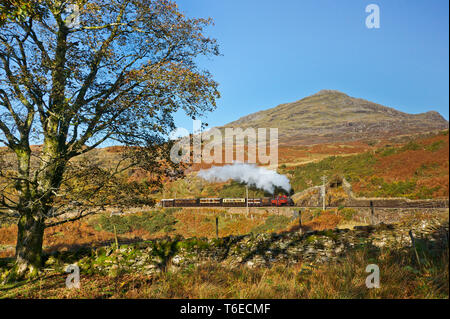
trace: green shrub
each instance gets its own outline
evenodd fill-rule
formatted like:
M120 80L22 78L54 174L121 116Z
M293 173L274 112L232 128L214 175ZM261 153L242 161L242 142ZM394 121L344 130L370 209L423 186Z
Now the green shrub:
M153 213L149 214L148 218L146 218L141 222L142 228L150 233L159 232L157 231L163 230L166 232L173 230L173 226L176 222L176 221L171 212L164 211L160 213Z
M325 175L329 177L335 175L344 177L350 182L372 175L374 170L374 164L377 162L375 157L372 153L368 152L366 153L345 157L330 156L318 162L313 162L295 168L292 173L291 184L296 192L301 191L309 187L322 184L321 177Z
M339 214L343 216L344 220L349 221L353 219L353 218L357 213L358 212L354 209L350 208L344 208L339 211Z
M427 172L432 171L439 168L439 163L428 163L430 164L424 163L416 170L414 174L417 176L426 176L427 174Z
M416 182L413 180L409 180L405 181L401 181L389 183L387 182L383 182L378 186L380 187L375 193L375 197L406 197L410 198L415 196L413 193L416 187Z
M159 231L170 232L174 230L173 225L175 225L177 221L173 215L173 209L167 209L160 212L146 212L139 214L135 214L123 216L111 216L101 215L93 226L102 230L110 232L114 232L114 227L115 227L117 234L123 234L134 230L141 229L148 231L150 233L154 233Z
M445 144L444 141L440 140L440 141L433 142L432 144L425 147L425 149L429 151L434 152L442 148L444 145Z
M385 157L393 155L397 153L397 149L394 147L387 147L383 148L378 151L377 152L380 156Z
M413 150L419 150L424 148L419 144L415 142L411 141L409 142L401 148L402 151Z
M182 210L182 208L178 207L174 208L164 208L163 212L164 211L167 214L172 214L174 213Z
M436 186L432 188L428 188L425 186L421 186L414 196L414 198L423 199L427 199L432 198L433 193L437 191L442 187L440 186Z
M98 225L100 226L100 229L109 232L114 232L114 227L115 227L117 234L123 234L131 231L131 228L127 221L124 217L118 216L112 216L108 217L107 215L101 215L98 221Z
M316 218L320 217L320 216L322 213L322 209L318 208L314 208L313 210L312 208L311 214L313 219Z
M289 224L290 220L288 217L276 215L270 215L265 221L265 223L260 225L253 228L251 232L255 233L270 232L275 232L284 228Z

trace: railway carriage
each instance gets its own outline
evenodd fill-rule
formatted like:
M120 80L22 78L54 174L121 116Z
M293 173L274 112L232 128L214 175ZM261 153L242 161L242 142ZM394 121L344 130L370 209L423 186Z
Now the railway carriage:
M251 207L258 207L262 206L262 202L260 198L249 198L248 201L248 206Z
M174 206L177 207L194 207L198 206L199 202L199 200L197 199L174 199Z
M163 199L159 202L161 207L246 207L247 205L250 207L283 206L291 206L294 204L291 198L286 196L279 196L274 198L248 198L250 199L242 198L211 198L189 199Z
M162 207L175 207L175 204L174 199L162 199L160 202Z
M200 206L211 207L218 206L222 206L222 198L201 198L199 201Z
M223 198L222 202L224 207L240 207L245 206L245 198Z
M264 206L271 206L271 202L272 198L268 197L264 197L266 198L262 198L261 201L261 205Z

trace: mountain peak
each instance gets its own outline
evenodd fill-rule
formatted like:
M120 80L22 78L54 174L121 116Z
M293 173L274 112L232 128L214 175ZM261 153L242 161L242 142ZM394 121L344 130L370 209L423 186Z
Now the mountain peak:
M438 113L434 111L418 114L410 114L362 99L349 96L339 91L326 89L294 102L282 104L276 107L247 115L223 127L260 128L278 128L279 143L299 145L362 140L388 138L400 135L406 135L448 129L448 122Z
M347 96L348 95L344 93L337 90L325 89L323 89L321 90L311 96L325 95L329 95L336 94L343 95Z
M433 110L432 110L424 113L422 113L425 117L431 120L442 121L446 121L444 117L438 112Z

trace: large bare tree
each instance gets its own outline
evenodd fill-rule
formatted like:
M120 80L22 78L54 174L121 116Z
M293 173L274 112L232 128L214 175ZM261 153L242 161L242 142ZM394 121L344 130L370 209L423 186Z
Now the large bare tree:
M107 169L89 162L89 152L108 141L127 146L130 152L122 168L137 165L149 169L162 167L161 163L168 153L163 147L168 132L174 128L173 113L181 109L190 117L195 118L214 108L218 96L217 85L207 71L198 68L197 57L219 55L216 41L203 34L212 20L188 18L180 12L175 3L164 0L53 0L11 1L0 9L12 11L0 14L0 141L15 158L14 168L9 167L8 160L0 161L0 177L7 181L14 181L13 185L6 183L0 196L0 212L18 217L18 233L16 249L16 262L9 278L21 278L35 275L41 265L43 237L45 228L64 222L80 218L92 212L91 208L100 203L92 201L91 194L104 194L103 199L117 198L121 193L111 186L113 172L119 172L118 165ZM19 6L31 2L22 10ZM75 216L67 212L78 212Z

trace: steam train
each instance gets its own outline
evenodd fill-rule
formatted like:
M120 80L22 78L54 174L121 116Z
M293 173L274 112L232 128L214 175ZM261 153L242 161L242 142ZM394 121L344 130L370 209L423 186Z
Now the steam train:
M293 200L289 197L284 195L280 195L272 198L268 197L262 198L211 198L185 199L163 199L159 202L161 207L248 207L261 207L274 206L278 207L283 206L294 206Z

